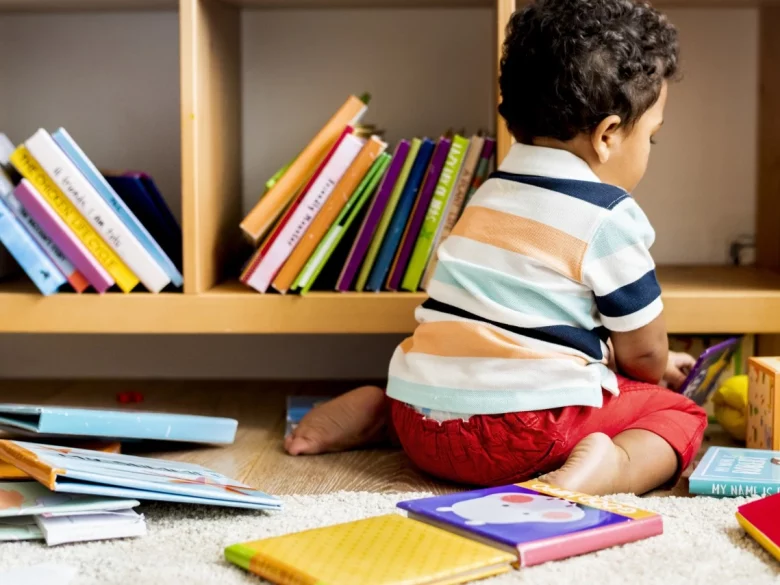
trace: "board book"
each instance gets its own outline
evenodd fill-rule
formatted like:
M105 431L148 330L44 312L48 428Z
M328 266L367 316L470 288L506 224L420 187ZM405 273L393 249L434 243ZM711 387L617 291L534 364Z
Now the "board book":
M9 404L0 404L0 429L10 429L45 435L58 435L78 437L98 437L116 439L138 439L216 444L230 444L234 441L238 422L233 419L213 417L138 411L117 411L113 410L56 406Z
M67 445L80 448L107 452L112 453L121 453L121 443L117 442L83 441L75 441L72 445ZM0 460L0 480L24 480L31 479L29 475L20 469L10 464ZM67 441L62 441L60 436L59 443L70 443Z
M0 482L0 518L52 514L62 515L89 512L98 512L130 509L141 504L138 500L74 494L62 494L56 493L36 481L24 481L20 482Z
M775 495L780 487L780 451L763 450L729 447L710 447L689 478L689 491L694 494L721 497L760 496Z
M736 513L736 517L741 527L759 544L776 559L780 561L780 495L774 495L759 499L739 506Z
M660 515L624 503L562 489L539 481L530 481L524 483L402 502L397 505L413 518L514 554L518 567L526 567L587 553L661 534L663 530L663 523Z
M389 514L230 546L224 551L227 560L272 582L287 585L437 585L462 583L507 572L514 557L507 553L396 514Z
M6 440L0 440L0 458L20 468L54 492L200 504L257 509L281 509L281 500L208 469L188 463L87 450Z
M734 337L706 349L699 357L686 378L679 392L693 401L700 406L704 405L712 394L716 390L724 374L729 367L733 358L740 346L741 338Z

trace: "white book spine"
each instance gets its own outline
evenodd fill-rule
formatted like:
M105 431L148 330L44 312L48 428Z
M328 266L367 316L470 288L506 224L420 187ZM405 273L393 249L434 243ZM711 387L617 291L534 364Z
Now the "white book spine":
M301 201L249 278L246 284L261 292L265 292L312 222L362 148L365 143L364 139L348 134L343 139L320 173L313 182Z
M90 224L116 252L148 290L155 293L159 292L171 281L167 275L125 225L108 204L95 190L45 130L41 129L24 143L32 157L36 159L42 168L82 214Z

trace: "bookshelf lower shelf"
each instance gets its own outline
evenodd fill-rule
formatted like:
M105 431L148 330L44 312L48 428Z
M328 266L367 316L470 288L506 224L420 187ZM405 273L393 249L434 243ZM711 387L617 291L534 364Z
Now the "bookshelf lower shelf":
M304 298L278 295L261 295L233 282L219 285L200 295L135 293L127 295L113 293L102 296L92 295L61 294L45 298L23 283L0 284L0 333L171 334L348 334L409 333L414 327L414 308L426 298L424 294L394 293L313 293ZM658 272L664 291L667 324L671 333L780 333L780 275L752 268L720 267L661 267Z

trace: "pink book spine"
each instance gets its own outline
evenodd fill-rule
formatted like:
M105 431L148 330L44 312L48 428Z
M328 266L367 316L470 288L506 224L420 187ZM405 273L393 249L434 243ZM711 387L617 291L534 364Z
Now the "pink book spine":
M247 280L247 284L260 292L265 292L293 251L349 166L359 153L366 140L351 134L344 134L332 152L331 156L316 178L309 186L308 190L297 207Z
M612 525L593 530L559 536L518 546L520 567L526 567L588 553L618 545L636 541L663 533L663 519L658 515L619 524Z
M105 293L115 282L79 239L75 236L64 222L49 206L31 183L24 178L16 188L14 193L29 214L49 236L76 268L89 282L98 293Z

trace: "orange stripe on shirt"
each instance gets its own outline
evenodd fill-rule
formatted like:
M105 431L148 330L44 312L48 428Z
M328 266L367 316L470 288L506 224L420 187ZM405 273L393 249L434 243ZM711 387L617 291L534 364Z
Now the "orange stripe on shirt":
M473 205L467 207L451 233L466 238L514 252L541 261L562 274L579 282L582 280L582 262L588 243L540 222L483 207Z
M568 359L584 365L589 363L582 357L553 352L538 352L522 346L513 339L483 324L458 321L436 321L419 324L412 336L404 340L399 346L404 353L419 353L444 357L524 359Z

